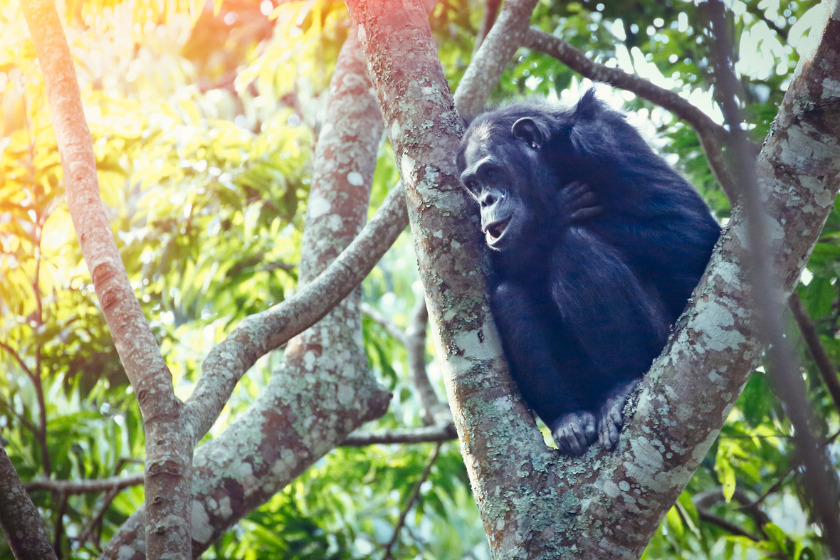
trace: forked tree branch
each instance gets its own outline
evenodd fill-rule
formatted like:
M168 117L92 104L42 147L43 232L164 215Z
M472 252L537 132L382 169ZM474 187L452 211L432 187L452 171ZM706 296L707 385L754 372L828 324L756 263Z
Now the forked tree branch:
M189 518L189 472L195 439L181 420L182 403L174 395L172 378L131 286L113 236L100 196L92 141L86 121L71 54L53 0L33 0L21 4L35 46L47 91L58 148L61 155L67 201L73 224L105 318L126 373L136 394L143 417L146 436L146 497L155 507L151 510L147 543L149 556L155 558L168 553L183 555L189 554L190 535Z

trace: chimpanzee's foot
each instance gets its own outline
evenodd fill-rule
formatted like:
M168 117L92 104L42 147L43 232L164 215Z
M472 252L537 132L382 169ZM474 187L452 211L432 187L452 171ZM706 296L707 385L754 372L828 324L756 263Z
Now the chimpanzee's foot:
M589 411L578 411L564 415L559 419L549 424L555 444L562 453L579 456L583 454L588 446L597 439L596 417Z
M615 388L601 407L598 420L598 436L599 442L608 450L614 450L619 440L619 434L624 422L623 410L629 396L639 383L640 379L634 379Z

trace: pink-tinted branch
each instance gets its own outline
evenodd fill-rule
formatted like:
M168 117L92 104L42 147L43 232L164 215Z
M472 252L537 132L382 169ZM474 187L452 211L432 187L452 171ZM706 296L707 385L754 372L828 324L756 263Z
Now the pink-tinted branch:
M149 325L134 294L119 253L100 197L92 141L85 119L80 93L69 48L53 0L34 0L21 3L45 80L57 143L62 159L67 200L74 227L104 315L127 375L136 393L144 420L147 461L146 497L152 504L147 545L152 559L166 551L183 554L189 550L189 471L194 440L179 421L181 404L174 394L171 375L161 355Z

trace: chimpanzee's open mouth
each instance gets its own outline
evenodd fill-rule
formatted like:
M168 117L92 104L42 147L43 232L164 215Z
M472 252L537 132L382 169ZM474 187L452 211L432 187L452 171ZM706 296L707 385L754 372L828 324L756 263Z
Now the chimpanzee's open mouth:
M485 231L490 240L487 241L496 241L502 236L510 222L512 218L509 218L490 224L486 227Z

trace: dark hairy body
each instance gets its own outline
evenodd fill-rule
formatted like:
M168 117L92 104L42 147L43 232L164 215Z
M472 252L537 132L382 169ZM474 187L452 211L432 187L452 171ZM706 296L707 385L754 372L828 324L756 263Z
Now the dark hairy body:
M491 252L490 304L513 376L526 402L548 425L560 451L579 456L597 439L609 450L617 445L627 398L665 344L671 325L677 320L704 271L721 230L703 200L687 182L656 155L622 114L605 107L589 90L573 108L565 109L542 103L520 103L478 115L468 127L456 158L462 182L479 204L484 235Z

